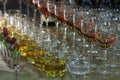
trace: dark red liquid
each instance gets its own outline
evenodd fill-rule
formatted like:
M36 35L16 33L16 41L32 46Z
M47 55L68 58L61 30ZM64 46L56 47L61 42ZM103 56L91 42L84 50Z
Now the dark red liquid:
M109 38L102 37L98 37L97 39L100 44L101 47L103 48L107 48L113 45L115 41L115 36L113 36Z
M85 36L87 41L90 42L96 42L97 41L96 37L97 33L84 33L84 37Z
M95 32L94 25L90 24L87 25L85 25L81 30L82 34L85 36L87 41L90 42L96 42L97 41L96 36L97 38L98 32L96 30Z
M46 7L42 7L38 9L43 13L43 15L47 18L49 16L49 12L47 8Z

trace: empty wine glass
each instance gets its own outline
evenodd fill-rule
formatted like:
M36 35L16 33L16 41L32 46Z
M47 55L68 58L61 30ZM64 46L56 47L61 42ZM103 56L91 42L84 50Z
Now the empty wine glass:
M22 0L18 0L19 4L19 9L22 14Z
M4 16L6 12L6 5L8 0L2 0L3 6Z
M34 12L33 17L33 22L34 20L33 26L37 25L36 24L36 14L38 6L39 0L32 0Z
M78 50L80 49L76 46L73 48L73 52L72 50L70 57L68 61L68 66L69 70L68 68L70 75L74 78L72 79L76 79L78 77L83 76L83 79L85 79L87 73L88 75L90 72L90 56L87 52L87 50L84 46L80 47L83 49L82 50Z
M30 15L30 7L29 2L28 0L26 4L27 6L27 17L29 23Z

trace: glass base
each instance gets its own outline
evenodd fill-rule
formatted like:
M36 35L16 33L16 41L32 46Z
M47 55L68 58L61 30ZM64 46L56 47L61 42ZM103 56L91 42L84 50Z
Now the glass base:
M111 72L107 70L103 69L104 70L100 70L99 73L102 74L111 74Z
M96 68L96 64L91 64L91 68Z

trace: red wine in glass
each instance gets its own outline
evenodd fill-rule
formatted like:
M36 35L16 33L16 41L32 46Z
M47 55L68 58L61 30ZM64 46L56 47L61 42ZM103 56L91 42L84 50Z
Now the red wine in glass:
M105 35L107 36L103 35L98 35L97 39L100 44L99 44L102 48L106 48L110 47L114 44L115 40L115 36L114 35L110 36Z

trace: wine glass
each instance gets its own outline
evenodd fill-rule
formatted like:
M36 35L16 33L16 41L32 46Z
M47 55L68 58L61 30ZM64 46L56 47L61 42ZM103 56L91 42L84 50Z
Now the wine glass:
M44 33L43 28L43 24L40 23L39 26L40 26L38 30L37 31L36 37L36 41L38 44L38 45L35 50L35 64L39 69L40 67L40 70L44 71L44 63L45 59L44 61L46 50L49 50L45 47L47 46L44 46L43 39L43 35Z
M95 42L97 41L96 37L99 31L97 27L99 23L98 22L97 18L94 13L95 13L94 10L90 9L92 10L86 11L87 10L83 11L83 24L82 22L83 26L83 27L81 31L82 31L82 33L84 36L86 40L90 46L91 49L90 50L91 54L90 52L91 56L91 67L96 67L96 64L93 63L93 57L95 56L92 56L96 53L98 53L98 51L96 51L94 47L95 47Z
M54 15L54 9L56 1L54 0L48 0L47 3L47 8L49 13Z
M72 53L71 51L70 56L68 62L68 70L72 78L75 79L78 77L83 76L83 79L85 79L87 73L88 75L90 72L90 56L87 52L87 47L86 49L83 45L81 48L81 50L79 50L78 46L76 46L72 49ZM84 42L83 44L85 45Z
M76 17L75 10L75 6L74 6L70 4L67 4L66 2L66 6L68 7L65 7L64 14L64 22L63 23L64 27L68 27L69 28L67 29L72 31L69 31L67 32L72 32L73 31L74 33L75 31L75 23L76 19L75 21ZM67 33L70 34L72 33ZM72 28L73 30L71 30Z
M49 10L49 0L39 0L39 2L38 7L41 13L42 13L41 16L41 21L45 21L46 23L47 31L48 29L48 23L50 14L48 10Z
M19 9L22 14L22 0L18 0L19 4Z
M110 18L109 20L110 16L107 16L108 14L105 10L106 14L105 12L106 17L102 18L101 24L100 28L101 27L100 31L97 36L97 41L100 43L98 43L101 48L102 46L102 48L104 55L104 61L103 68L100 72L100 73L105 74L110 73L107 69L107 65L108 67L107 62L107 56L109 49L109 47L112 47L116 40L116 36L115 29L113 27L113 22Z
M67 21L67 18L65 18L66 14L65 12L66 12L66 9L65 9L67 5L67 3L65 1L58 1L56 2L55 9L54 9L55 21L56 21L56 31L58 33L58 28L60 28L62 32L63 31L63 42L66 40L67 37L66 33L67 34L67 22L66 21ZM60 27L59 25L62 25L62 27ZM60 24L58 25L58 24ZM64 27L63 27L64 26Z
M70 52L70 57L68 59L68 70L70 74L73 78L74 79L76 79L76 77L80 77L78 76L83 75L84 76L83 79L85 79L85 76L87 74L90 72L90 56L87 52L87 48L83 46L86 44L85 43L83 40L82 46L78 46L76 42L76 36L77 38L76 32L76 28L78 25L78 23L75 23L80 21L80 16L78 16L78 13L74 13L77 11L73 8L71 9L73 9L71 18L71 20L69 16L68 20L71 21L73 27L72 30L73 28L72 41L73 41L72 44L71 50L72 49ZM80 47L82 50L79 50ZM69 11L68 15L70 13ZM83 69L84 66L84 71Z
M44 40L49 41L50 41L51 36L48 26L49 26L48 23L50 14L48 10L49 8L48 4L49 6L49 1L43 0L39 0L39 2L38 7L41 13L40 15L41 23L42 25L43 23L43 17L45 19L46 25L46 29L44 29Z
M5 17L6 9L6 5L8 0L2 0L3 4L3 7L4 15Z
M59 55L63 54L62 53L62 49L61 51L62 46L61 45L56 45L58 46L52 47L53 48L46 53L45 62L45 73L47 76L56 77L63 77L66 73L66 62L64 57Z
M36 24L36 14L38 6L39 0L32 0L34 12L33 17L34 24L32 25L35 26Z
M27 10L27 22L29 22L30 16L30 0L20 0L23 1L24 4L26 4ZM20 3L19 4L20 6Z
M116 9L111 10L110 8L109 12L111 12L112 18L111 16L112 25L110 26L114 26L116 27L111 27L112 31L114 30L115 34L116 34L116 38L115 43L112 47L113 48L108 50L110 50L110 53L114 53L112 55L112 60L111 58L112 62L110 64L111 67L114 68L118 67L118 64L115 62L119 62L115 60L117 60L117 57L118 59L120 54L119 53L119 47L118 49L119 45L120 41L119 42L120 36L119 37L120 30L119 26L120 28L119 19L120 21L119 16L119 9L116 8Z
M29 2L28 0L26 4L27 6L27 17L29 23L30 15L30 7Z

